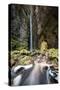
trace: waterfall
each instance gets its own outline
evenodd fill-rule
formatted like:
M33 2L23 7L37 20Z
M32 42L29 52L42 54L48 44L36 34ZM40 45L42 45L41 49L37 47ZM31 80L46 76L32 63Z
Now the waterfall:
M32 45L32 6L30 6L30 51L32 52L33 47L32 49L33 46Z

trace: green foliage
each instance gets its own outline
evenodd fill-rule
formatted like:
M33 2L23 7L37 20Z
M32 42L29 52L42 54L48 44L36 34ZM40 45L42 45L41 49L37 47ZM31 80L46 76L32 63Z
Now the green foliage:
M19 63L19 64L23 64L23 65L32 63L31 62L32 56L31 58L30 51L26 50L27 49L23 49L21 50L18 51L18 50L11 51L11 63L15 61L15 59L18 59Z
M28 43L25 38L25 41L20 42L20 45L19 50L26 49L28 49Z
M17 50L13 50L15 51L11 51L11 55L15 54L19 54L21 52Z
M38 54L40 54L40 50L36 49L35 52Z
M20 48L20 44L19 41L12 39L11 42L11 50L16 50L19 46Z
M22 64L26 65L31 63L31 61L32 57L30 56L26 56L20 60L20 64Z
M36 50L38 49L35 50L29 54L32 56L39 55L40 54L40 50Z
M20 55L21 54L29 55L30 53L31 52L25 49L23 49L20 51Z
M32 52L29 51L25 49L21 49L23 50L17 50L11 51L11 63L15 61L16 58L19 62L18 64L26 65L32 63L32 60L34 60L34 58L37 57L35 56L40 54L40 50L36 50ZM49 53L49 57L52 63L53 63L57 64L58 54L58 50L54 48L50 48L52 49L48 49L47 52Z
M52 48L48 50L49 54L49 57L56 58L58 58L58 49Z

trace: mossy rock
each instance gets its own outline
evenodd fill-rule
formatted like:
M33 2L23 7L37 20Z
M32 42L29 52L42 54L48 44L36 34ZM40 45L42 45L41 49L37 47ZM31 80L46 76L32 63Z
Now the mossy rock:
M46 41L42 41L40 48L40 52L43 54L45 54L46 50L47 52L48 46L48 45Z

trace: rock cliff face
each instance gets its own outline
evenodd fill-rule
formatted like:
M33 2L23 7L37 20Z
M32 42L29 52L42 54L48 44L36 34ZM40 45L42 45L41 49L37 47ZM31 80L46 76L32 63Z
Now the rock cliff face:
M58 7L42 6L32 6L32 36L33 45L33 49L37 49L40 48L41 42L44 40L46 40L48 44L49 47L47 48L51 48L55 47L53 48L58 48ZM11 48L12 50L20 48L19 49L25 48L26 49L30 49L30 12L31 14L30 8L31 6L25 5L21 5L13 4L9 6L12 6L8 9L11 11L10 14L10 25L11 29L10 27L11 37Z
M46 40L48 44L49 48L53 48L54 47L54 48L57 48L58 47L58 10L57 7L35 6L35 10L34 10L35 13L34 13L33 18L34 18L35 15L35 19L33 19L33 29L35 31L34 38L35 40L34 40L36 44L36 41L38 41L38 45L35 44L37 47L40 47L41 43L43 40ZM37 35L37 38L36 38ZM35 21L35 22L34 21ZM35 38L36 38L36 39ZM37 40L36 39L37 39Z

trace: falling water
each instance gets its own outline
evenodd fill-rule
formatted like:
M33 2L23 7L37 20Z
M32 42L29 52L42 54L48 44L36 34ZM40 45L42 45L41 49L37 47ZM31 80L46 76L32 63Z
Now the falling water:
M48 66L47 74L46 77L47 75L47 79L48 85L50 83L49 74L50 67Z
M14 86L18 86L19 85L21 81L22 75L21 74L19 75L15 78L14 77L13 84Z
M39 66L37 65L35 65L34 69L32 71L29 76L26 80L26 83L27 81L29 85L34 85L39 84L39 77L40 73Z
M30 6L30 12L31 10L30 15L30 50L32 53L32 48L33 50L32 45L32 6Z

